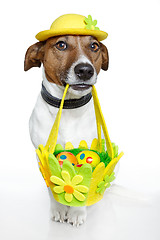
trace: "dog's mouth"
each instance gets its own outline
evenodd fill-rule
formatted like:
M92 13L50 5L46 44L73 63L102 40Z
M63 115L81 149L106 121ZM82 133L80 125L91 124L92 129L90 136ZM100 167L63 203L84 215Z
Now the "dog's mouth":
M74 84L69 86L71 87L71 88L75 90L80 91L87 90L92 87L92 85L86 84Z

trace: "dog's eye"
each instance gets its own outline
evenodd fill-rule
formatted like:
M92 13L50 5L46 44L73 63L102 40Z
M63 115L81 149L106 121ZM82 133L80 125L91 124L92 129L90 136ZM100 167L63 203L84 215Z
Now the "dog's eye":
M60 41L56 43L56 48L61 51L65 50L67 48L67 44L65 42L61 41Z
M99 49L100 48L97 42L93 42L93 44L92 42L90 46L92 51L97 52Z

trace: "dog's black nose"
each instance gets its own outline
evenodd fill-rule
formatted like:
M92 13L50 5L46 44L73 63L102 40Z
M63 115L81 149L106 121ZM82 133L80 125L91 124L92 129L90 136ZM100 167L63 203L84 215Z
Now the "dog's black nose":
M76 65L74 69L74 71L78 78L82 80L88 80L92 77L94 73L94 69L93 68L90 64L86 63L81 63L77 65Z

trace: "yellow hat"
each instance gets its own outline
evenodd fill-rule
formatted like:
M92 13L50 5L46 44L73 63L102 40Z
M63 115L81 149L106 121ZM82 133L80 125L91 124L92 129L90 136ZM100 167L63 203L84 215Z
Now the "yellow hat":
M94 37L97 38L98 41L101 41L107 38L108 34L105 32L98 29L100 28L96 27L97 21L98 20L92 20L91 14L90 16L89 14L87 19L85 16L84 16L76 14L65 14L67 15L63 15L56 19L52 24L49 30L42 31L40 32L36 35L36 39L40 41L44 41L51 37L62 35L89 35Z

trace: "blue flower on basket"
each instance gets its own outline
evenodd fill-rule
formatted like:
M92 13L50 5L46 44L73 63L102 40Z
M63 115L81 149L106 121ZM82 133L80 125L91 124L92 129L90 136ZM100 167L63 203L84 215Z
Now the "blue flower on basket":
M73 195L77 200L81 201L84 201L86 198L83 193L87 193L89 190L89 188L83 185L79 185L79 183L81 183L83 179L83 176L79 175L74 176L71 181L71 179L70 175L67 171L63 170L62 171L61 173L62 179L56 176L51 176L50 178L51 182L57 185L57 186L54 187L53 190L55 193L60 194L64 192L66 192L65 193L64 197L67 202L71 202L73 199Z
M110 176L106 175L104 178L104 180L100 182L97 186L96 194L97 193L98 193L102 195L106 189L107 188L108 188L112 185L110 183L115 180L115 175L114 177L115 173L113 172Z

